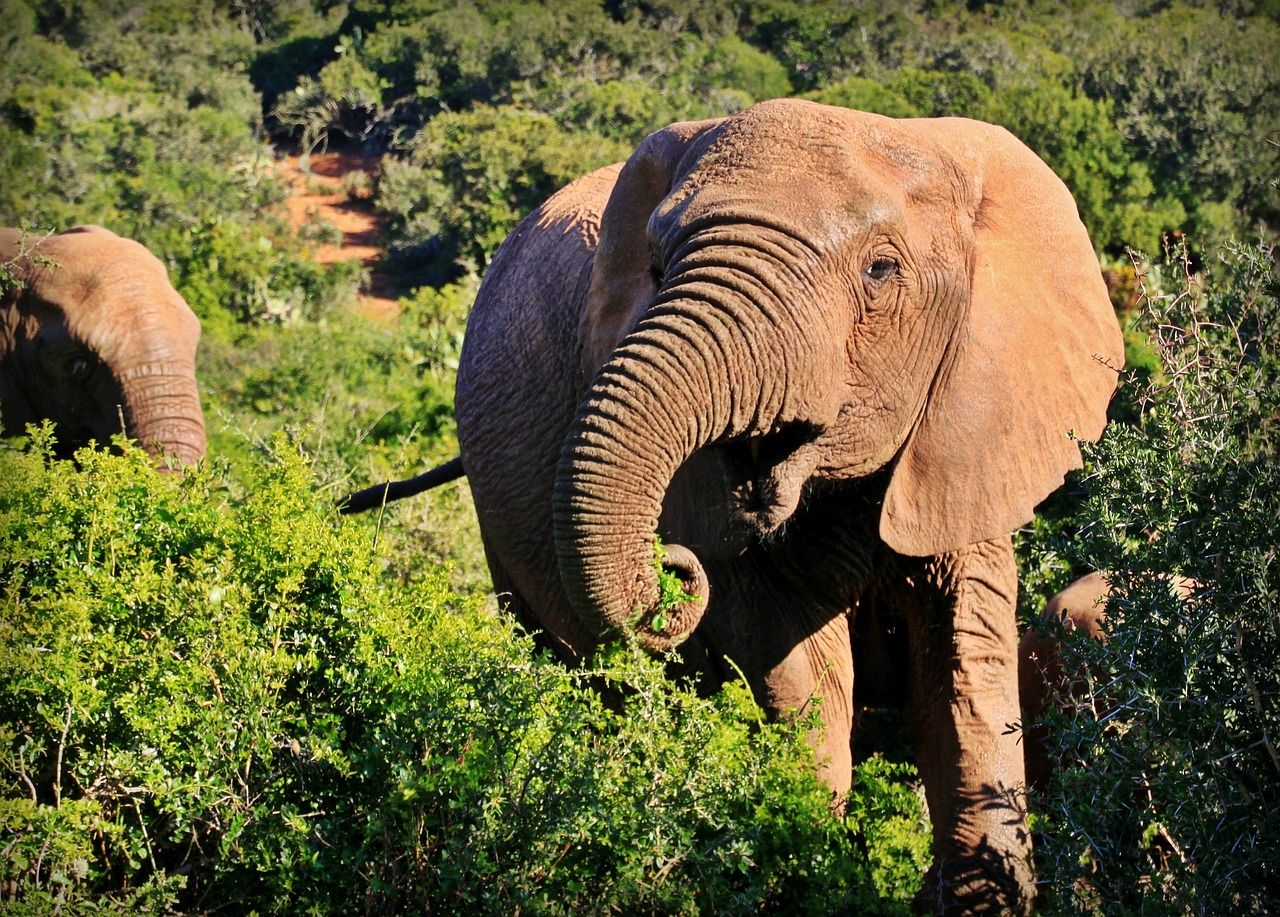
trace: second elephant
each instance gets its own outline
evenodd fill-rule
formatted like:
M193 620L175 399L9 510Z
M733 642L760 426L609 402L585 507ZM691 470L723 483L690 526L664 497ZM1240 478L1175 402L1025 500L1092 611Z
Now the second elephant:
M60 454L68 454L90 441L106 444L112 435L123 431L153 453L184 463L197 462L206 452L206 436L194 368L201 325L170 282L164 265L142 245L98 226L82 226L48 238L27 239L18 229L0 228L0 262L17 285L0 292L0 415L6 435L19 435L28 423L53 420Z

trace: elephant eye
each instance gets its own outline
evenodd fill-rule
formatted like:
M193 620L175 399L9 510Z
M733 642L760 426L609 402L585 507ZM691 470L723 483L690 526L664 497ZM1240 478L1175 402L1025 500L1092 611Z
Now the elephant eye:
M882 281L896 274L899 268L898 262L894 259L886 257L878 257L865 269L864 276L871 281Z
M68 374L73 381L77 383L82 383L88 380L93 371L93 362L86 356L80 355L70 359L67 365L67 370Z
M664 277L664 270L662 265L656 261L651 261L649 269L650 276L656 287L661 287Z

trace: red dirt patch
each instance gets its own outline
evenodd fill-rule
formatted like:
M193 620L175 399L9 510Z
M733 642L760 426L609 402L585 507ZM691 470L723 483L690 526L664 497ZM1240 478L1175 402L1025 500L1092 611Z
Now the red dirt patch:
M398 312L397 299L400 292L376 266L384 252L376 243L382 224L367 197L349 195L343 184L345 178L359 174L366 176L364 187L371 188L380 164L379 157L344 151L330 151L309 156L309 173L304 170L300 156L290 156L278 162L279 173L290 193L285 202L290 222L296 230L313 220L320 219L336 226L343 236L340 244L321 244L314 249L313 258L319 263L358 260L365 268L368 279L359 292L358 308L373 317L393 318Z

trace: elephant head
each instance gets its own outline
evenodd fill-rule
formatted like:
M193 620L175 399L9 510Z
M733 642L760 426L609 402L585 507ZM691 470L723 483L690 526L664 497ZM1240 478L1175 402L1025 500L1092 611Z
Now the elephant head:
M56 422L59 451L65 454L93 440L103 443L122 429L151 452L190 464L205 455L206 439L195 375L195 355L201 329L197 318L170 283L164 265L143 246L100 227L85 225L45 239L28 240L17 229L0 229L0 262L17 282L0 297L0 411L6 435L20 433L27 424L48 418Z
M1081 463L1075 438L1099 436L1122 357L1120 334L1091 245L1067 188L1037 156L1002 128L964 119L899 120L793 100L778 100L721 120L673 125L650 136L626 163L604 212L581 332L583 371L593 374L561 454L553 502L559 568L576 613L598 633L630 626L651 649L675 646L693 631L706 604L706 580L694 552L670 545L666 562L694 597L660 613L654 538L664 495L680 465L703 449L719 456L738 529L763 539L779 533L804 499L827 484L885 474L878 533L889 548L903 555L930 556L1006 534L1032 517L1033 507Z

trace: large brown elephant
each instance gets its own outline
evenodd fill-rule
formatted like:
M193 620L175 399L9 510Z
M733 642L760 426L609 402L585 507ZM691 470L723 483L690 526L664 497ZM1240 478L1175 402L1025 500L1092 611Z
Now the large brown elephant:
M59 453L67 454L92 440L105 444L122 429L153 453L187 464L199 460L205 453L206 439L195 374L195 356L201 329L198 320L169 281L164 265L142 245L98 226L81 226L51 237L32 237L12 228L0 228L0 264L17 284L0 291L0 417L5 435L21 434L27 424L49 419L55 422Z
M1002 128L964 119L898 120L800 101L778 100L720 120L675 124L648 137L626 164L597 170L554 195L508 238L489 267L471 316L458 375L456 407L462 459L388 494L396 497L466 470L497 593L566 660L576 661L609 635L631 633L655 652L679 647L680 670L698 672L708 686L741 668L763 705L781 716L819 695L825 734L816 739L824 777L839 792L850 787L856 680L859 702L898 695L909 708L934 828L935 858L921 900L929 908L1027 909L1032 893L1019 737L1006 726L1019 720L1015 617L1016 570L1009 535L1081 460L1073 437L1097 438L1123 357L1121 338L1094 253L1068 190L1043 162ZM669 608L660 601L655 537L691 598ZM365 507L385 493L373 487L351 503Z

